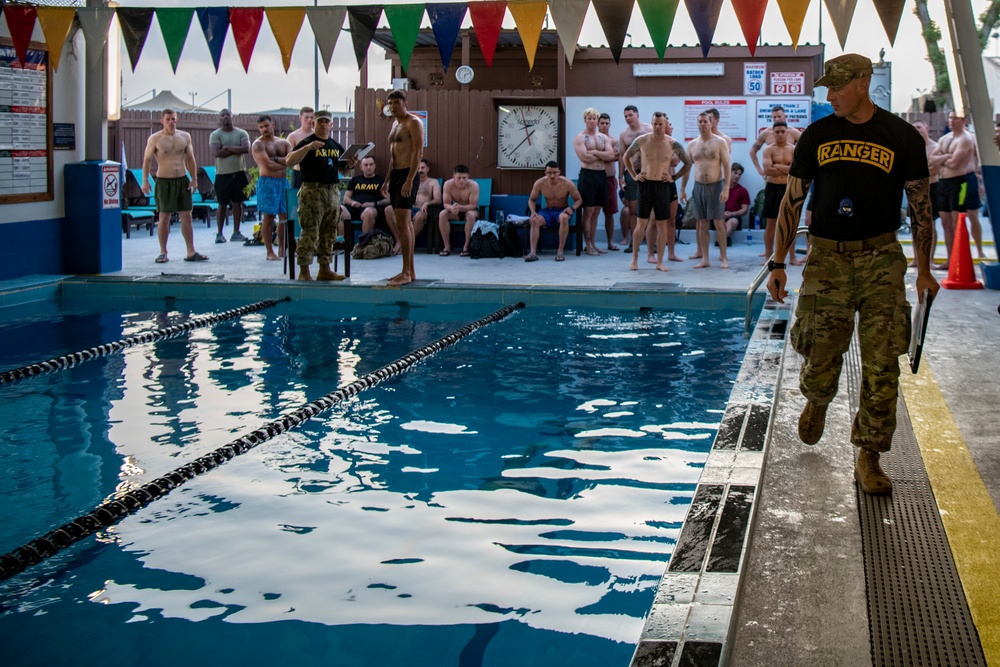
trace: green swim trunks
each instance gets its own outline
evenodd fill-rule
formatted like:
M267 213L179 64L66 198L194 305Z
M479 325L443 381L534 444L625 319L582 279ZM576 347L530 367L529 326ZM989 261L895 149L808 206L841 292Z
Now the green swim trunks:
M175 178L156 178L155 197L156 208L159 213L187 212L192 210L192 196L189 188L190 180L186 177L179 177Z

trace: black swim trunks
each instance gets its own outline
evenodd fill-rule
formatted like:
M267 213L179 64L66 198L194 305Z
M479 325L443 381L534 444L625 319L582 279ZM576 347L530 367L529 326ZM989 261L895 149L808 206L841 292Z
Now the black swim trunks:
M780 209L781 202L787 189L787 184L766 183L765 188L764 215L764 219L777 219Z
M390 171L389 186L389 192L390 202L393 208L404 211L413 207L418 189L420 177L419 172L415 175L409 195L404 197L401 193L402 188L409 173L409 168L401 168Z
M648 219L652 211L656 220L670 220L670 213L671 193L676 191L673 182L657 181L638 181L639 197L637 211L638 219Z
M603 207L607 205L607 200L609 195L607 177L604 170L583 169L582 167L578 181L578 189L581 194L583 207Z

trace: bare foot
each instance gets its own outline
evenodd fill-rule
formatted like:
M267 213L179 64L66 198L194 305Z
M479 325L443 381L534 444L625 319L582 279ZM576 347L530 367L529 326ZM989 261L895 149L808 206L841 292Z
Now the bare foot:
M670 268L668 268L661 263L657 263L656 270L664 272L668 272Z
M704 260L698 264L693 266L692 268L696 269L705 268L709 268L710 266L708 260Z
M634 259L630 264L630 270L637 271L638 268L637 263Z
M415 279L408 274L405 275L401 273L393 278L388 279L387 283L391 285L403 285L411 283Z
M699 252L689 257L689 259L693 260L702 258L702 254Z
M720 267L723 269L728 269L729 267L728 261L724 260L720 260Z
M766 253L762 253L757 256L761 257L765 257L770 256Z
M271 261L279 261L281 258L272 252L271 253L267 253L266 258L266 260Z
M603 250L600 249L595 246L594 249L595 250L600 254L607 254L607 251Z
M667 259L670 261L677 262L681 262L685 260L683 260L675 254L669 254Z
M585 254L589 256L597 256L602 253L600 253L596 248L588 248L585 250Z
M394 247L392 252L393 256L398 256L401 252L402 251L401 244L397 243Z
M913 260L906 265L909 267L917 267L917 263L915 258L914 260Z
M648 256L647 257L647 263L654 264L658 263L657 262L655 255L650 255Z
M615 252L620 250L621 249L617 246L609 243L608 247L608 251L610 251Z
M793 265L794 266L800 266L806 264L805 260L795 259L789 259L789 264Z

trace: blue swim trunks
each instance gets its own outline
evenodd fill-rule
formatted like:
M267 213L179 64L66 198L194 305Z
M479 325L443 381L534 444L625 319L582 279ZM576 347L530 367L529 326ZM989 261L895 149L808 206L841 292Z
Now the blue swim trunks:
M260 176L256 183L257 208L263 214L272 215L285 214L287 210L286 192L288 185L286 178Z
M545 227L547 228L559 224L559 216L567 209L563 208L544 208L537 211L538 215L542 217L545 221Z

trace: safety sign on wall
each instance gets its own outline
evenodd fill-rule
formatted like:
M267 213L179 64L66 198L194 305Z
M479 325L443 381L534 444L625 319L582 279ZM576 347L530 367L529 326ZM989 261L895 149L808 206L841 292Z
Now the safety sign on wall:
M805 72L772 72L770 76L771 86L771 95L805 95Z
M751 96L766 95L766 74L767 64L763 62L758 63L750 62L744 62L744 96Z
M112 209L121 207L121 194L120 165L116 163L102 164L101 186L102 202L102 209Z

